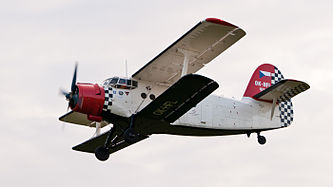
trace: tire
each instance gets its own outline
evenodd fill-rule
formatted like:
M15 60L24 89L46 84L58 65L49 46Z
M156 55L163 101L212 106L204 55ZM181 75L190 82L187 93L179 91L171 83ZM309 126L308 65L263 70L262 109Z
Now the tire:
M96 148L95 153L96 158L101 161L106 161L109 157L109 153L108 148L107 150L104 146L100 146Z
M258 142L260 145L264 145L266 142L266 138L263 136L258 136Z

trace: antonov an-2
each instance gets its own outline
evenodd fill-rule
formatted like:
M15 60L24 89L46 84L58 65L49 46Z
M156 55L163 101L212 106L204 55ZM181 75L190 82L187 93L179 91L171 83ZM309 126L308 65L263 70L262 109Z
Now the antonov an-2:
M210 94L220 86L214 80L198 74L193 74L203 67L213 59L232 45L246 34L241 28L219 19L213 18L207 18L196 25L185 34L149 62L129 78L113 77L105 80L101 85L88 83L76 83L77 65L75 69L70 93L63 92L69 102L69 107L73 110L59 118L61 121L93 127L96 127L96 132L94 137L74 147L74 150L91 153L95 153L98 160L104 161L108 159L110 154L149 137L153 134L164 134L194 136L220 136L242 134L256 133L259 144L265 144L266 140L259 132L287 127L293 122L293 109L291 98L311 87L307 83L295 80L285 79L279 70L272 64L262 64L254 72L249 82L242 99L240 101ZM111 123L113 128L101 134L99 129Z

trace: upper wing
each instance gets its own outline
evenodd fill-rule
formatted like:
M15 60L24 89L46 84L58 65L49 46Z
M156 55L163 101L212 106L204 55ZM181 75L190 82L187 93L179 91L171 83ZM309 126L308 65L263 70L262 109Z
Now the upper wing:
M290 99L300 93L305 91L311 87L306 83L301 81L300 81L288 79L285 79L278 82L270 87L266 89L254 96L254 98L258 99L272 102L275 98L278 102L286 101Z
M136 79L170 85L177 81L181 76L182 69L184 58L182 51L188 51L191 55L188 66L188 74L197 72L200 69L221 53L232 45L246 34L243 30L236 26L216 18L208 18L195 26L189 31L170 46L153 59L138 71L131 76Z

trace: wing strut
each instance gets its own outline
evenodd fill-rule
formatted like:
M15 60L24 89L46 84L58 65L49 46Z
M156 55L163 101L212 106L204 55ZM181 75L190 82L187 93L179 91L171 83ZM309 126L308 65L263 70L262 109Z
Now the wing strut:
M187 50L179 48L177 50L183 54L184 56L184 60L182 68L182 72L181 77L185 76L184 75L188 74L188 65L190 61L190 58L196 55L196 53L192 51Z
M271 112L271 120L272 120L274 113L274 111L276 107L277 98L275 97L274 96L273 100Z

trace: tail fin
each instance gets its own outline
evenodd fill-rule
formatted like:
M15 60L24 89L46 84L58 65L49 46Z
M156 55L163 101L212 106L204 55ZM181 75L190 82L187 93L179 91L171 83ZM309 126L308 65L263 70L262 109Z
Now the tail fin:
M248 85L243 97L249 97L257 100L259 100L253 96L255 96L266 89L280 81L284 79L284 78L280 70L273 65L269 64L262 64L256 69L251 78ZM285 127L290 125L293 120L294 116L292 115L294 114L291 99L289 99L279 102L279 107L281 123L281 126Z
M244 97L250 97L252 98L257 94L274 84L284 79L284 78L281 72L274 65L268 64L262 64L256 69L251 78L249 82L246 90L243 96Z

